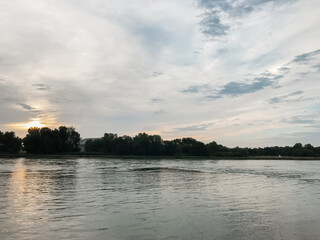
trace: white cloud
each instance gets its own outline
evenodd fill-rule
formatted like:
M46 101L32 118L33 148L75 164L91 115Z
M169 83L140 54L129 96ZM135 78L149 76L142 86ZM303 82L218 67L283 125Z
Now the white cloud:
M318 50L320 33L318 26L320 22L319 2L315 0L284 1L280 4L266 4L261 1L244 1L252 4L253 8L237 8L220 10L221 23L228 25L228 32L213 39L202 33L201 19L204 9L198 6L195 1L158 1L154 0L136 1L104 1L100 0L86 1L39 1L1 0L0 17L0 91L1 95L0 110L2 114L0 121L0 130L9 130L12 123L25 122L33 118L41 118L52 126L62 124L75 125L83 137L100 136L105 132L116 132L120 134L134 134L141 131L157 132L165 138L180 137L190 135L205 141L215 140L226 145L244 145L269 144L272 138L282 144L290 141L283 134L292 134L296 131L306 133L319 122L316 116L312 126L294 123L295 117L315 113L319 88L318 80L320 73L314 66L319 65L320 59L317 54L307 63L290 62L297 56ZM268 103L273 97L282 100L272 104ZM267 82L260 81L260 76L269 76ZM311 144L319 144L314 137L310 137ZM226 1L234 6L241 6L235 1ZM243 14L235 14L235 10L241 10ZM282 79L272 79L282 74ZM230 90L243 93L231 94ZM260 134L266 134L268 138L262 138ZM295 92L302 93L290 96Z

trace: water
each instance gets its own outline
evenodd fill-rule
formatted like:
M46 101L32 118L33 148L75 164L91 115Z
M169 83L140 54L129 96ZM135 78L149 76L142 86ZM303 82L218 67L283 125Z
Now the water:
M110 159L21 159L0 159L0 239L149 239L280 239L297 240L319 239L320 233L320 161L240 160L229 161L197 160L132 160Z

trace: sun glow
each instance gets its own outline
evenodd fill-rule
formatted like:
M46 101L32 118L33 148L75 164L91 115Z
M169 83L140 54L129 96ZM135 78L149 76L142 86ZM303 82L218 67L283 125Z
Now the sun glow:
M55 117L48 117L44 118L40 117L35 117L37 118L30 118L29 121L24 122L20 122L7 124L5 126L10 129L14 129L17 133L21 135L25 134L25 131L29 129L30 128L54 127L60 124L57 122Z
M36 119L30 122L25 124L25 127L28 129L34 127L41 128L45 126L41 123L41 121Z

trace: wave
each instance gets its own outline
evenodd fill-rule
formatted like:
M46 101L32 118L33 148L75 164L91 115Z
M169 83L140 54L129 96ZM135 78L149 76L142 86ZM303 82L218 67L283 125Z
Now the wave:
M174 168L168 167L144 167L140 168L136 168L130 170L132 171L147 172L191 172L200 173L204 173L203 171L191 169L180 168L172 167Z

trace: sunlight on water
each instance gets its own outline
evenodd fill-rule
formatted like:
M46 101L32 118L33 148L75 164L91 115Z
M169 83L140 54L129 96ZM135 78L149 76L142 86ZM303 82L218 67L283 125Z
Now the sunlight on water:
M156 160L87 159L0 159L0 239L181 239L317 239L320 234L320 215L317 210L320 204L320 161L228 161Z

